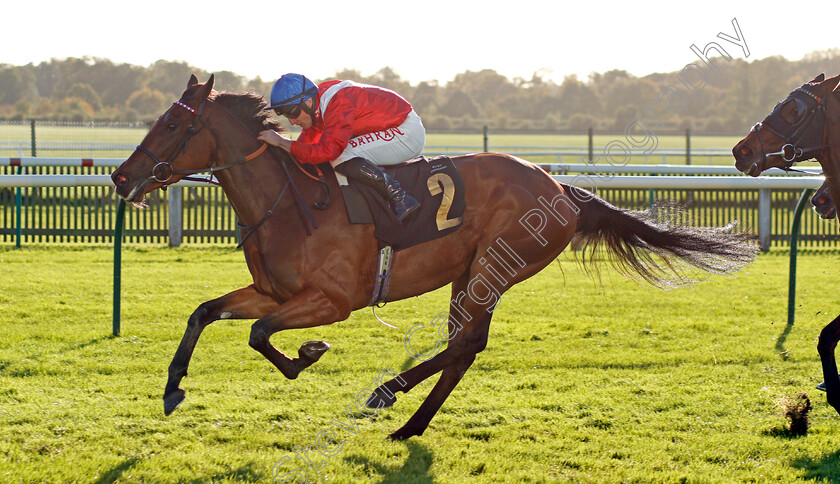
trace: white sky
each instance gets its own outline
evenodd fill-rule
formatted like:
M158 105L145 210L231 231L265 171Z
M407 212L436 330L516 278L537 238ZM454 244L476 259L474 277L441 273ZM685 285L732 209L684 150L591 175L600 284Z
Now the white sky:
M24 65L54 58L91 56L111 59L115 62L147 66L159 59L182 61L211 72L224 70L272 81L286 72L299 72L315 79L330 77L345 67L369 76L387 65L413 84L429 79L444 83L465 70L493 69L509 78L529 78L536 71L559 82L565 75L576 74L583 80L590 73L622 68L636 75L679 70L697 59L689 45L703 47L714 40L724 46L733 57L745 57L737 46L715 37L720 32L735 36L731 20L736 17L750 52L749 61L779 54L793 61L809 52L838 46L837 30L822 22L840 13L840 5L821 1L818 9L795 10L796 1L739 2L714 0L657 2L600 0L548 1L522 0L506 2L443 0L338 1L332 0L243 2L211 0L176 1L148 0L125 3L91 0L61 1L15 1L4 4L0 34L0 64Z

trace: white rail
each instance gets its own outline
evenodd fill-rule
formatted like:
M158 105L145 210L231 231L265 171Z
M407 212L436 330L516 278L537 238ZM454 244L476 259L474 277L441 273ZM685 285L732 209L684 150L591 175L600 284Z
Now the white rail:
M0 187L57 187L80 186L113 186L113 182L109 175L0 175ZM196 181L181 181L172 186L195 187L207 186L207 183Z
M824 182L823 176L795 176L763 177L753 178L743 175L738 177L730 176L604 176L582 174L580 175L555 175L551 177L560 182L586 189L597 188L634 189L645 189L649 188L660 189L794 189L817 188Z
M67 158L63 157L59 158L53 157L0 157L0 166L84 166L89 167L98 166L117 167L125 161L125 158Z
M575 173L593 173L598 175L621 174L694 175L730 175L745 176L733 166L683 165L658 164L654 165L634 164L623 165L601 164L571 163L561 163L557 164L536 164L548 172L558 172L562 174ZM18 158L0 157L0 166L57 166L116 167L124 162L125 158L72 158L22 157ZM772 170L766 173L767 176L812 176L822 174L822 169L818 166L810 166L806 169L811 173L787 172L780 170Z
M641 165L637 164L627 165L595 164L537 164L543 169L550 172L557 172L562 174L575 173L592 173L606 176L612 174L650 174L673 175L733 175L745 177L734 165L730 166L684 165ZM822 175L822 170L821 166L810 167L806 168L808 172L788 172L778 169L771 170L763 174L763 176L791 176L796 177Z
M744 175L734 176L722 176L672 175L652 176L648 175L624 176L620 175L608 176L582 173L578 175L552 175L559 182L576 186L593 191L599 188L622 189L738 189L759 191L758 229L761 248L769 248L770 243L771 189L795 189L818 188L824 181L823 176L765 176L753 178ZM80 186L113 186L110 175L0 175L0 187L57 187ZM181 229L176 222L170 225L170 237L176 241ZM207 184L195 181L181 181L174 186L199 187ZM169 204L178 204L180 190L174 190ZM169 213L180 213L179 207L172 206ZM639 167L624 167L629 171ZM712 167L719 169L728 167Z

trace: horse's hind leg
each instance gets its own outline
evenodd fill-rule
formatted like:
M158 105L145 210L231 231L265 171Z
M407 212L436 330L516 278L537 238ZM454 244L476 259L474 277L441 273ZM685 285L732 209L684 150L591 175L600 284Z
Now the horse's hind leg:
M257 292L253 286L248 286L213 300L203 303L193 312L188 321L187 327L169 368L169 374L164 394L164 410L166 415L170 415L184 399L185 392L179 388L180 381L186 376L190 360L200 335L206 326L219 319L254 319L259 318L275 310L279 307L278 303L272 299Z
M840 379L837 368L835 356L835 351L838 341L840 341L840 316L838 316L822 330L819 337L818 346L818 350L821 360L824 377L825 390L827 395L827 402L840 414Z

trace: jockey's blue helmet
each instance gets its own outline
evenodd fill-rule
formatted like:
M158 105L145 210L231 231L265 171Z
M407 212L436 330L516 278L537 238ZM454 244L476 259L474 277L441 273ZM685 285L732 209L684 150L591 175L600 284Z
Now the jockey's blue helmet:
M273 85L270 96L270 104L265 110L271 110L287 106L295 106L302 103L316 94L319 89L313 82L303 75L293 73L289 73L280 77Z

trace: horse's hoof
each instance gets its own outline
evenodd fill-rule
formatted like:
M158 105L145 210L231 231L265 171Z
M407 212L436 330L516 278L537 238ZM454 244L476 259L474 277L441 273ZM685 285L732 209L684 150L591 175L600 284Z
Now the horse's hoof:
M383 391L377 388L371 395L366 402L366 407L373 409L389 408L393 406L396 401L396 395L390 396Z
M387 439L394 441L402 441L407 439L413 436L420 436L424 432L417 432L410 430L406 429L406 427L403 427L394 432L389 435Z
M164 397L164 411L166 416L171 415L178 406L182 403L185 398L185 391L181 389L177 389L177 390L165 396Z
M306 361L308 366L318 361L321 357L330 347L329 343L322 341L309 341L301 345L298 351L300 359Z
M814 387L818 390L825 392L827 392L826 385L825 381L824 381L820 383ZM838 376L838 379L840 379L840 373Z

